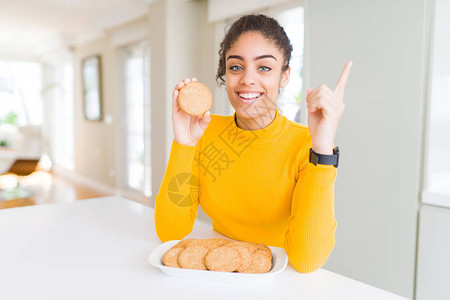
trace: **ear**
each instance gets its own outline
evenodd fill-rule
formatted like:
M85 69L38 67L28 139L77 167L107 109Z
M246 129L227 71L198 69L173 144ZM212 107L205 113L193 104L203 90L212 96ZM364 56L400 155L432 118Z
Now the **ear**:
M287 85L289 81L291 68L289 67L287 70L282 72L280 80L280 88L285 88Z

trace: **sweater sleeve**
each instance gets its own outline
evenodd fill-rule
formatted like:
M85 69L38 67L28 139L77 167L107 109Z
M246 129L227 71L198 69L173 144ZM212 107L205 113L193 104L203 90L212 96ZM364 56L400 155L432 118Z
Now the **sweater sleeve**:
M188 146L179 144L174 140L172 144L168 165L159 190L155 200L155 212L154 216L156 232L160 240L164 242L171 240L181 239L191 232L196 218L199 201L199 182L198 165L195 161L196 156L198 156L198 146Z
M299 169L298 178L294 189L292 201L291 214L288 225L288 229L285 236L285 248L290 261L296 270L303 273L313 272L323 266L328 258L335 244L335 236L336 222L334 214L334 184L337 172L335 166L323 165L319 164L316 166L309 162L309 150L311 146L310 136L308 136L308 141L302 150L301 157L302 162Z

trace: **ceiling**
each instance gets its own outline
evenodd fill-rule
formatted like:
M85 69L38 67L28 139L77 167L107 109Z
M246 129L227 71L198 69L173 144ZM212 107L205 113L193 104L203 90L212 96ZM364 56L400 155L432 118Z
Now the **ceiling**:
M44 54L56 49L63 47L67 48L90 40L100 36L107 30L147 14L148 10L148 4L152 0L0 0L0 59L35 59Z

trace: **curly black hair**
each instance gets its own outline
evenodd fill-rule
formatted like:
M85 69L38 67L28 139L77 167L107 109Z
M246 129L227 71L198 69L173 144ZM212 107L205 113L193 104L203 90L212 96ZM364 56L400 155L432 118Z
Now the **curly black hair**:
M283 54L283 62L282 71L286 71L289 67L289 63L291 56L292 46L288 37L282 26L274 19L264 15L261 14L257 15L247 15L242 17L233 23L229 29L220 45L219 56L219 65L215 80L221 84L225 83L224 77L226 70L226 60L225 55L226 53L241 35L247 32L257 32L263 35L267 39L275 43L276 46L280 49Z

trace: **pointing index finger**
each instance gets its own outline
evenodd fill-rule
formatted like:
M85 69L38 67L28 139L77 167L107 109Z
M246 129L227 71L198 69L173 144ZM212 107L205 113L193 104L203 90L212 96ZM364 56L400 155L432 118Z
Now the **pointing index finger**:
M350 72L352 65L352 61L348 61L345 65L343 70L338 80L335 88L335 92L342 96L343 96L345 88Z

